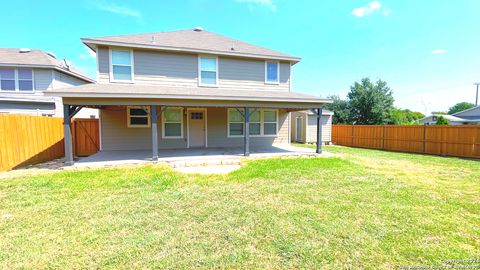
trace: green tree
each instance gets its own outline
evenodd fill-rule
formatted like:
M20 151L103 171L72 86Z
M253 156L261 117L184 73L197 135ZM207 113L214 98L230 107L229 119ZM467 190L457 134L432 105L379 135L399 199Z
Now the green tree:
M332 124L345 124L349 123L349 105L348 101L341 99L339 96L335 95L334 95L326 97L333 100L333 103L325 105L324 108L327 110L333 111L334 113L332 122L334 123Z
M416 121L426 116L423 114L419 112L415 112L408 109L394 109L392 113L392 120L391 124L402 125L412 125L417 123Z
M444 117L442 116L440 116L437 118L436 125L449 125L449 121Z
M465 110L475 107L476 106L472 103L466 102L460 102L449 108L448 113L449 114L451 115L452 114Z
M387 85L386 81L379 80L375 83L372 83L369 78L363 78L360 83L356 81L348 94L350 117L351 122L355 124L366 124L371 125L392 123L392 115L394 99L392 95L392 90Z

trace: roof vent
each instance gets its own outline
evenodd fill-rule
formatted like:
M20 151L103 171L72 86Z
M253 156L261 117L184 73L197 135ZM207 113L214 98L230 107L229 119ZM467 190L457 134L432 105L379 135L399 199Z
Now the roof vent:
M152 35L151 40L151 44L155 44L156 42L155 36Z
M56 55L51 52L47 52L45 53L51 57L56 59L57 58Z
M20 48L19 51L21 53L27 53L31 52L31 49L29 48Z
M204 30L202 27L195 27L193 30L197 32L200 32Z

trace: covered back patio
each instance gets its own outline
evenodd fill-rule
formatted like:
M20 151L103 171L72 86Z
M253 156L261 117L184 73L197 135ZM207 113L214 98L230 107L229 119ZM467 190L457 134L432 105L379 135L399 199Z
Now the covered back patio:
M307 155L313 153L309 149L290 146L290 111L311 110L317 117L318 142L321 142L321 124L322 105L332 101L313 96L283 91L250 91L242 90L236 91L221 89L163 89L157 86L107 85L92 84L69 89L51 91L47 94L61 96L64 104L64 122L66 165L74 164L70 126L72 117L83 107L97 108L101 110L100 127L101 151L95 155L78 160L78 164L87 164L91 162L115 164L121 162L135 161L140 162L174 160L189 160L209 158L237 158L243 156ZM322 153L321 143L317 143L316 153ZM142 124L141 130L130 125Z

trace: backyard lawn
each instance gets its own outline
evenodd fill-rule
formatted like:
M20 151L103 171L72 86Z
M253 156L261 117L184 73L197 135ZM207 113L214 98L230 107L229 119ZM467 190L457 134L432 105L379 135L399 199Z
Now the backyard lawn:
M462 259L467 260L480 259L480 161L337 147L324 147L328 151L335 153L337 157L256 160L245 162L241 169L226 175L185 175L161 165L147 165L123 168L57 172L33 177L0 179L0 269L25 268L59 268L63 269L84 268L126 269L137 268L329 268L397 268L403 266L449 265L444 260Z

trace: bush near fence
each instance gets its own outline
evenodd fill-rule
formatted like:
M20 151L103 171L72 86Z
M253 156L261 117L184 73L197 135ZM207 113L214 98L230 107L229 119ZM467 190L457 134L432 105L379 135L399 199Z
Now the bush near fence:
M406 152L430 154L437 155L480 158L480 126L469 125L459 126L416 126L380 125L332 125L332 142L338 145Z
M64 156L64 141L63 118L37 116L6 114L0 114L0 171L4 171L42 162L53 160ZM72 131L74 139L74 144L75 154L79 156L86 156L97 152L99 147L98 124L98 119L75 119L72 124Z

